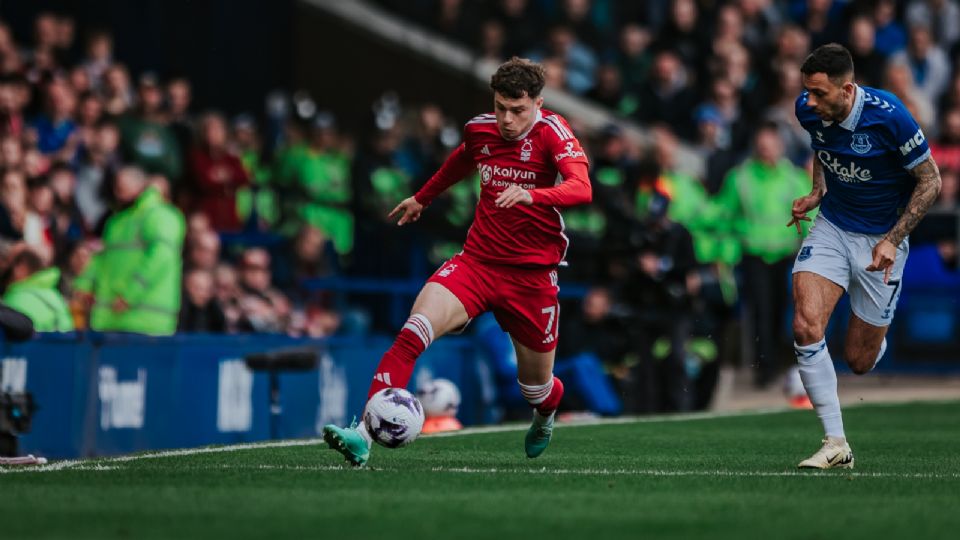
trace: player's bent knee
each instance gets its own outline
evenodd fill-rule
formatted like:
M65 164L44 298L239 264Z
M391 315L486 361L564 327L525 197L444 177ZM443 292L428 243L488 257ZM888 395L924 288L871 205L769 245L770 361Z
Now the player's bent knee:
M794 317L793 326L794 337L796 342L801 345L808 345L816 342L823 338L824 333L824 329L811 318L797 312Z

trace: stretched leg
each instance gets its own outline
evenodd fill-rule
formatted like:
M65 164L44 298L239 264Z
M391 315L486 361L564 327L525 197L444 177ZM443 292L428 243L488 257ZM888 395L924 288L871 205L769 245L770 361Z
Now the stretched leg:
M886 343L885 336L889 326L876 326L863 321L857 314L851 313L844 349L844 358L853 372L859 376L872 370L886 351Z
M564 393L563 381L553 375L555 349L545 352L539 352L525 346L511 337L517 354L518 372L518 382L523 396L534 409L534 421L525 438L525 449L528 457L534 458L539 456L546 448L551 438L556 410Z
M382 389L392 387L405 388L412 374L416 360L433 340L467 323L469 318L461 301L447 287L429 281L420 292L411 311L411 315L404 325L390 349L383 355L369 390L368 398ZM372 439L365 429L364 422L345 428L330 424L323 428L323 437L330 447L343 455L347 461L356 466L362 466L368 460Z
M411 311L411 315L403 326L391 348L383 355L368 392L368 398L384 388L392 387L405 388L412 374L416 360L434 340L466 324L469 318L461 301L447 288L437 283L428 282L420 292Z
M821 276L810 272L796 272L794 276L794 290L795 312L794 320L795 352L799 365L801 379L822 423L826 436L822 449L798 465L802 468L853 467L853 456L846 442L837 388L837 378L825 340L825 330L831 314L844 290L840 286Z

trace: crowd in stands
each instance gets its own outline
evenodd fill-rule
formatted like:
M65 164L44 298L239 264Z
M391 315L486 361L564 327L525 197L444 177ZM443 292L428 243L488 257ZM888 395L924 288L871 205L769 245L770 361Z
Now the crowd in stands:
M456 185L434 203L415 226L396 228L386 213L425 182L460 141L463 118L452 118L432 103L404 103L388 89L374 105L369 126L339 125L337 111L302 94L270 96L263 110L231 117L193 107L189 79L128 71L108 32L77 29L71 17L47 12L37 16L33 34L19 39L0 21L0 249L7 295L32 287L60 292L72 327L129 331L102 314L125 312L153 286L147 273L159 262L177 278L159 287L183 300L150 308L174 318L148 332L270 332L321 337L362 328L395 332L381 297L347 297L334 289L309 287L304 280L342 276L421 279L460 248L472 219L480 182L474 178ZM649 0L377 0L381 4L497 63L517 54L545 63L549 86L579 95L652 130L655 142L648 149L633 144L615 124L591 134L569 119L590 152L594 203L564 212L571 244L563 281L597 286L564 310L561 356L592 349L614 365L637 355L666 360L667 371L690 373L724 353L723 324L742 298L757 334L758 383L765 384L774 377L786 297L786 275L800 237L786 226L791 200L809 190L810 142L794 117L794 103L802 88L799 67L811 48L831 41L846 44L855 56L858 83L889 89L905 103L924 128L944 178L938 209L957 210L960 167L960 13L957 0L790 0ZM140 249L129 273L97 297L96 259L122 249ZM679 144L690 145L706 164L700 178L682 173L676 161ZM66 328L60 305L48 328ZM678 395L666 395L671 408L684 408ZM134 190L122 195L124 170Z

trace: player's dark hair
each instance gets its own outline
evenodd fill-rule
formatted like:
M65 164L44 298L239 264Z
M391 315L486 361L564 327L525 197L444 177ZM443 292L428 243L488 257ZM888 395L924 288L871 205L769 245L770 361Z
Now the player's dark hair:
M490 87L493 91L511 99L518 99L527 96L534 98L539 96L545 84L545 70L543 66L532 61L514 56L509 60L500 65L497 70L491 78Z
M842 45L835 43L830 43L817 48L807 57L801 67L801 72L808 76L817 73L824 73L833 81L841 80L853 74L854 70L853 60L849 51Z

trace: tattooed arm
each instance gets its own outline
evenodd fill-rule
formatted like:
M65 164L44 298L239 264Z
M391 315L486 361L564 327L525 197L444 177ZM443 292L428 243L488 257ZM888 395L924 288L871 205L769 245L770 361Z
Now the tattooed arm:
M904 213L895 225L876 245L873 250L873 260L865 269L869 271L884 271L884 283L889 282L895 259L898 246L915 227L924 216L939 194L941 183L940 173L933 158L929 158L909 171L916 178L917 183Z
M821 198L826 192L826 186L825 177L822 164L818 158L814 157L812 167L812 178L813 184L811 194L815 194Z
M924 216L935 201L939 194L941 186L941 179L939 170L933 158L929 158L910 170L911 175L916 178L917 183L905 211L893 228L886 234L885 239L897 247L906 238Z

